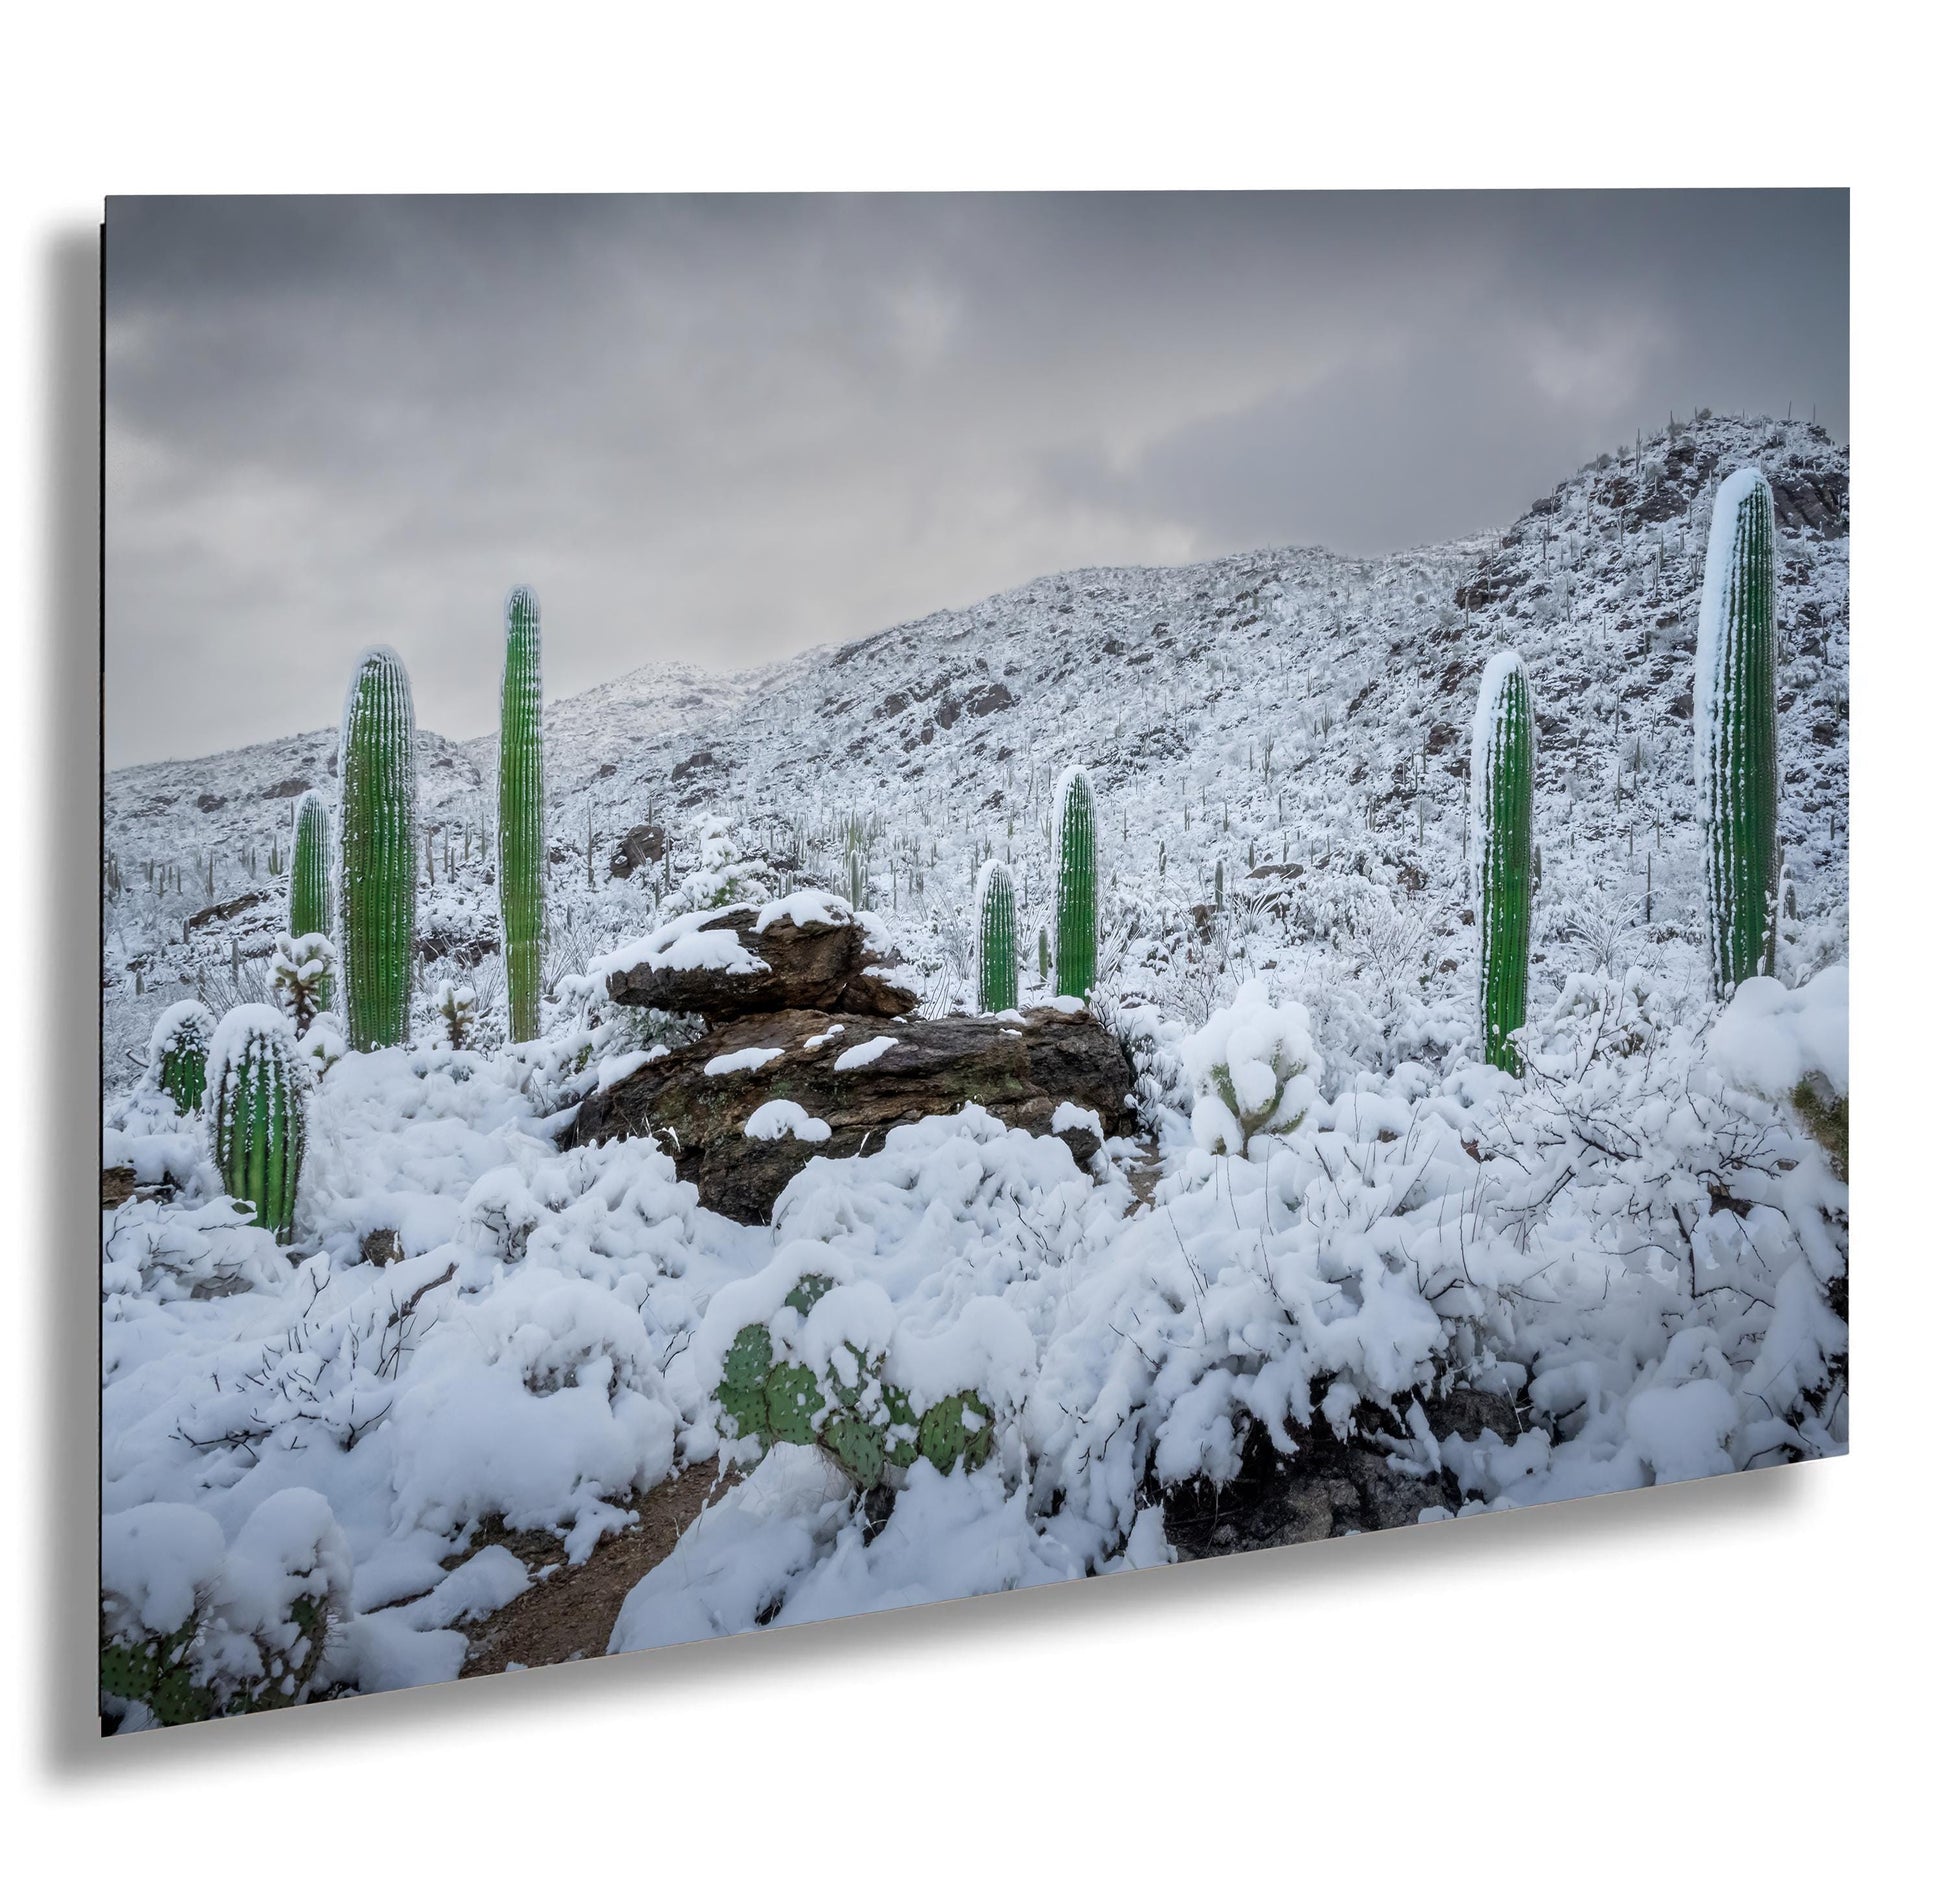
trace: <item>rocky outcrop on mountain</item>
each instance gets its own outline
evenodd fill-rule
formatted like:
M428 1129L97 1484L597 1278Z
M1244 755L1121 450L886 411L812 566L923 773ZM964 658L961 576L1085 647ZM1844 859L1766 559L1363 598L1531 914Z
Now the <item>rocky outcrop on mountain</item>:
M662 862L666 852L667 835L662 827L650 823L633 826L619 839L610 859L609 872L611 879L626 879L645 864Z
M759 1012L805 1009L893 1018L913 1011L919 996L900 971L899 958L875 922L861 921L842 900L815 894L801 894L765 908L743 905L679 918L634 948L595 964L605 975L608 997L618 1004L692 1013L714 1021Z
M765 1223L782 1188L815 1156L850 1156L881 1148L890 1128L978 1104L1012 1127L1059 1135L1083 1162L1102 1140L1134 1129L1131 1069L1118 1042L1084 1011L1037 1010L1018 1016L956 1016L875 1024L875 1016L799 1008L748 1013L712 1027L700 1041L661 1054L584 1102L564 1138L571 1145L631 1136L655 1136L708 1206L739 1221Z

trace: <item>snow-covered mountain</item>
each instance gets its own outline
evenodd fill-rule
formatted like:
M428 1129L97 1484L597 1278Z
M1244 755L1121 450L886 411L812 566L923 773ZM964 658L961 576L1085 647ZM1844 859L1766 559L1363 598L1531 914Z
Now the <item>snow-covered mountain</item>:
M1702 416L1569 475L1503 533L1363 560L1311 548L1263 549L1185 568L1082 569L741 674L656 663L546 708L552 912L564 967L652 921L659 893L690 864L701 819L723 817L788 880L818 880L873 904L928 975L939 1005L965 994L967 903L979 859L1010 855L1022 878L1027 936L1047 918L1048 790L1069 762L1090 766L1101 804L1112 960L1165 1004L1207 1004L1194 978L1234 979L1241 964L1287 974L1308 943L1324 941L1357 974L1387 971L1366 956L1407 929L1436 993L1463 990L1468 735L1480 669L1503 646L1526 656L1537 700L1538 972L1567 972L1590 950L1672 950L1676 974L1690 973L1701 911L1689 716L1696 609L1712 493L1729 469L1754 463L1773 483L1779 529L1782 846L1806 960L1835 951L1847 901L1849 454L1811 423ZM118 1078L160 1004L198 982L220 1001L230 963L264 955L282 917L266 868L303 784L331 785L336 732L322 731L227 753L120 770L106 779L108 848L122 892L108 897L103 960L110 1078ZM430 946L470 965L496 948L490 862L494 739L457 744L422 733L420 777L432 875L421 918ZM623 832L666 825L676 849L666 868L611 880L608 857ZM184 930L198 911L256 893L262 901Z

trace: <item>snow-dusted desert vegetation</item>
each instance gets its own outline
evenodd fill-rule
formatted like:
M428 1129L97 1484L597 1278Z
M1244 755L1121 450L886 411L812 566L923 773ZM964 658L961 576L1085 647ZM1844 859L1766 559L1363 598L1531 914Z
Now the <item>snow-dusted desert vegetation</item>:
M1367 560L1279 548L1180 569L1082 570L745 674L655 666L545 708L537 1036L508 1041L498 743L411 733L413 942L404 1042L369 1050L345 1017L342 950L292 938L294 807L314 790L342 839L340 728L108 778L103 923L103 1706L132 1726L423 1682L537 1658L630 1648L1833 1454L1847 1442L1848 457L1813 425L1700 415L1579 470L1500 534ZM1738 470L1761 471L1774 499L1777 906L1765 970L1724 998L1713 963L1694 686L1716 492ZM1480 1025L1482 822L1500 800L1473 781L1483 675L1518 653L1532 706L1525 1023L1492 1065ZM1057 895L1071 767L1091 780L1095 965L1086 1002L1065 998ZM628 1561L602 1638L550 1632L552 1590ZM290 1209L286 1232L234 1199L255 1183ZM223 1123L227 1102L262 1104L260 1133Z

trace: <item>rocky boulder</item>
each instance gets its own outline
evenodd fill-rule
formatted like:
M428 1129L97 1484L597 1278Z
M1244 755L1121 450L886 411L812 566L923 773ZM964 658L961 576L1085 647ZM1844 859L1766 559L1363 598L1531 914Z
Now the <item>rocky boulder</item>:
M631 828L619 840L610 858L609 869L611 879L626 879L645 864L662 863L666 852L667 840L665 829L658 825L646 823Z
M858 915L842 900L807 890L761 908L749 904L692 912L664 925L646 939L592 964L615 1003L700 1015L711 1022L754 1013L810 1010L892 1018L912 1012L919 999L874 917Z
M1078 1114L1091 1111L1108 1137L1133 1131L1132 1072L1118 1042L1083 1011L1037 1010L1020 1017L964 1016L874 1023L875 1015L797 1007L748 1014L712 1028L701 1040L661 1054L583 1103L563 1139L569 1145L653 1135L710 1208L743 1222L765 1223L782 1188L816 1156L847 1157L881 1148L889 1128L977 1103L1010 1126L1060 1135L1084 1161L1101 1141ZM795 973L791 953L831 937L815 935L789 941L777 954L779 979ZM685 1005L650 980L642 1004ZM748 924L728 932L763 940Z

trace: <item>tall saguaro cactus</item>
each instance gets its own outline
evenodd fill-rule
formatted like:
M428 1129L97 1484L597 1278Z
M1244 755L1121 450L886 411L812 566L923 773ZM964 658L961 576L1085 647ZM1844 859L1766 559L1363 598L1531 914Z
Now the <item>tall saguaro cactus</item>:
M329 810L322 793L311 789L301 797L295 813L291 863L288 933L296 939L315 934L329 937L332 932L330 865L331 826ZM328 972L318 986L318 1006L328 1011L332 1001L332 982Z
M1055 791L1060 846L1056 896L1056 995L1084 997L1093 989L1096 973L1097 925L1097 830L1095 800L1090 778L1084 768L1075 765L1063 773Z
M300 1060L290 1022L269 1005L245 1005L231 1010L219 1025L210 1053L205 1101L212 1156L229 1195L254 1206L257 1225L271 1231L280 1242L290 1239L305 1142L305 1094L311 1076Z
M1483 674L1473 729L1471 796L1475 850L1476 916L1480 940L1479 1013L1483 1054L1489 1063L1518 1074L1522 1063L1510 1036L1526 1019L1534 857L1532 841L1533 759L1533 712L1527 673L1517 653L1501 652L1489 662Z
M1713 976L1719 993L1727 994L1744 980L1763 972L1774 914L1777 831L1777 731L1775 621L1774 516L1771 489L1758 471L1746 468L1727 476L1717 491L1706 560L1698 633L1694 713L1697 780L1704 833Z
M978 1004L982 1012L1004 1012L1018 1007L1018 960L1015 892L1011 872L1003 861L989 860L981 868L976 887L976 905L979 935Z
M510 1042L531 1039L538 1035L542 952L545 935L545 859L540 624L538 604L532 590L518 585L507 595L501 710L498 842L498 881L503 937Z
M347 693L340 743L340 872L341 955L349 1045L360 1052L403 1043L408 1032L416 895L414 723L409 679L398 654L381 646L363 653Z

